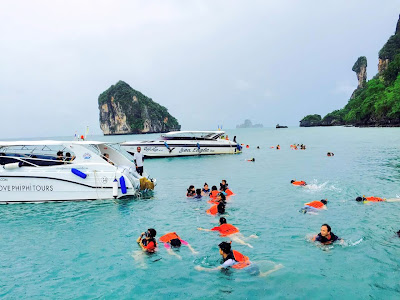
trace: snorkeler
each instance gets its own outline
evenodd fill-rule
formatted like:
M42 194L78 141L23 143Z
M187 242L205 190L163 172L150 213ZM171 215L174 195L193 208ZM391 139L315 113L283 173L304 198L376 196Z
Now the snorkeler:
M220 214L224 214L225 212L226 201L222 201L217 204L213 205L211 208L206 211L207 213L208 214L213 215Z
M242 240L243 236L243 235L239 233L239 229L231 224L227 224L226 218L222 217L221 217L219 221L220 225L211 229L205 229L200 227L196 229L203 231L217 231L219 232L221 237L225 237L228 236L234 241L240 244L250 246L248 247L253 248L253 246L246 242ZM249 237L257 238L258 237L253 235Z
M182 244L186 246L190 249L193 254L197 254L199 252L197 252L193 249L189 243L181 239L176 233L177 232L171 232L164 235L159 238L159 241L164 243L164 247L165 247L170 255L178 256L177 257L181 260L181 256L176 253L171 249L172 247L177 248L179 248Z
M369 202L400 202L400 198L389 198L389 199L377 197L371 196L372 197L368 197L362 196L364 197L357 197L356 200L358 202L368 203Z
M195 187L192 185L191 184L187 190L187 192L186 196L189 197L194 197L196 194Z
M307 203L305 203L303 208L299 210L301 211L300 212L304 213L304 214L308 212L315 212L319 210L325 209L326 211L327 207L327 199L323 199L319 201L314 201Z
M342 239L338 237L333 233L331 232L331 228L328 224L324 224L321 226L321 230L320 233L312 238L313 241L317 241L325 245L331 244L336 241L341 241Z
M218 245L219 247L219 252L222 257L223 262L220 266L213 268L207 268L200 266L195 266L195 269L199 271L215 271L223 269L226 269L231 267L235 269L244 269L252 275L256 275L259 276L264 277L284 267L280 264L274 266L274 269L268 271L263 273L259 271L259 267L250 261L248 257L237 251L231 249L231 243L226 242L222 242Z
M291 180L291 184L293 185L302 186L304 186L308 184L304 181L299 181Z
M137 240L137 242L144 251L150 252L154 252L157 246L157 243L155 239L156 234L156 230L152 228L150 228L145 232L143 232Z

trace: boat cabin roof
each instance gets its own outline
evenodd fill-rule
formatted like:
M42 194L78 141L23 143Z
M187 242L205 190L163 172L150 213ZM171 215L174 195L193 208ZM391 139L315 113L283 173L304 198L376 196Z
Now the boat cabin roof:
M50 146L53 145L92 145L111 144L106 142L92 141L63 141L47 140L43 140L41 141L0 141L0 147L21 146L27 146L46 145Z
M161 135L162 138L169 139L185 139L183 138L192 139L216 139L221 136L225 134L225 132L223 131L174 131L172 132L166 133Z

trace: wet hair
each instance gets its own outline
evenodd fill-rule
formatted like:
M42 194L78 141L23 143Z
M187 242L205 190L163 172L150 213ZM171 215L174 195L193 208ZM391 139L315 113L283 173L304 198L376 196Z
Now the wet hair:
M326 199L322 199L320 202L324 204L325 205L326 205L328 201Z
M291 183L295 182L295 180L291 180Z
M181 242L178 238L174 238L176 239L172 239L170 242L170 245L173 247L179 247L181 246Z
M224 201L220 201L222 202L219 202L218 206L217 204L218 213L222 214L225 213L225 203Z
M328 232L331 232L331 228L328 224L325 224L321 225L321 227L324 226L326 226L328 230Z
M204 185L205 187L207 185L208 186L207 182L206 184L205 182Z
M398 231L397 232L397 236L400 237L400 230Z
M150 237L154 238L156 235L156 230L152 228L149 228L148 231L150 233Z
M221 193L217 194L221 197L221 201L225 201L226 199L226 198L225 194Z
M188 192L192 192L192 189L195 187L192 185L191 184L187 190Z
M214 184L214 187L213 185L211 189L212 191L217 190L217 188Z
M222 182L224 182L225 185L227 183L225 179L222 180Z
M224 253L229 254L231 251L231 244L227 242L222 242L218 245L219 247Z
M222 224L226 224L227 223L226 218L222 217L221 217L219 221L221 225ZM400 230L399 231L400 233Z
M363 197L358 197L357 196L356 201L359 202L363 201Z
M196 189L196 193L197 195L201 195L201 189Z

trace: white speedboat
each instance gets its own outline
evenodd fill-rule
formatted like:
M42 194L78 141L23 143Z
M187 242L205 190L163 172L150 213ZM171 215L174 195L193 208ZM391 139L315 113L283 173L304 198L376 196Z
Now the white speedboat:
M241 153L242 148L235 140L233 141L228 140L224 131L175 131L161 135L161 140L147 141L133 141L121 143L121 146L129 153L133 155L137 151L137 147L141 146L141 151L145 157L161 157L184 156L209 155L214 154L234 154Z
M146 191L154 188L155 181L147 176L141 176L136 172L136 168L130 155L121 149L119 145L100 142L85 141L79 142L49 141L11 141L9 142L0 142L0 203L56 201L73 200L87 200L121 198L128 196L137 196Z

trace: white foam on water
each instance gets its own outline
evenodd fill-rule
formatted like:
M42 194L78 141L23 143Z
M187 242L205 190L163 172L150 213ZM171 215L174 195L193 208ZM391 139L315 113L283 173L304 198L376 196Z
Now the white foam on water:
M308 191L312 192L323 191L335 191L339 192L342 190L332 185L328 185L329 181L324 182L320 184L319 185L317 178L310 182L312 183L307 183L307 185L303 187Z

